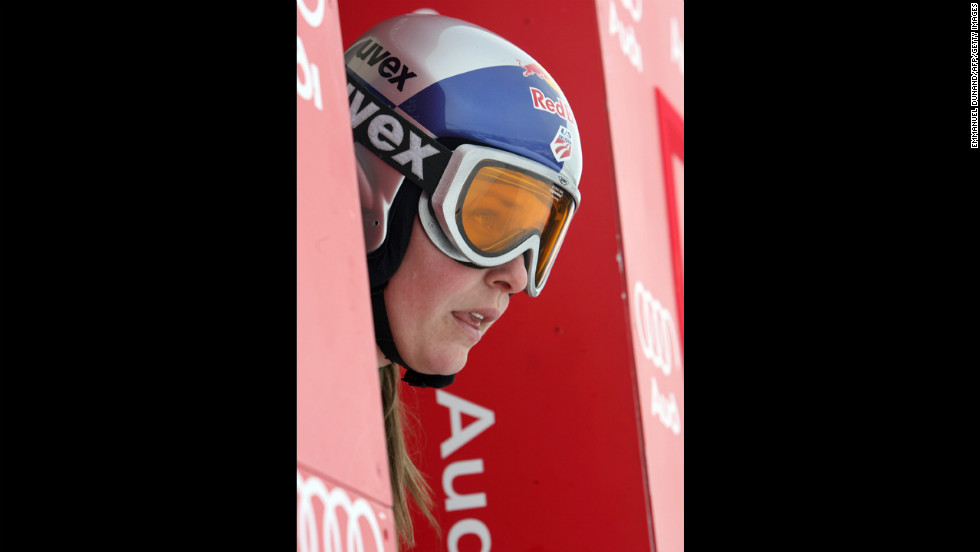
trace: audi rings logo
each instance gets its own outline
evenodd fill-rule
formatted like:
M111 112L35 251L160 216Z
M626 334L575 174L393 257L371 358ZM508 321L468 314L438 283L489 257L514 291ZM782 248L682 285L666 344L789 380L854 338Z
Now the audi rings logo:
M668 310L643 287L642 283L638 281L634 287L634 323L644 356L661 369L664 375L669 376L672 371L675 359L680 359L680 351L679 340L673 318Z
M670 376L676 363L681 366L681 350L675 324L669 311L638 281L634 286L633 295L633 322L641 349L645 357L661 370L664 376ZM661 393L656 377L651 377L651 401L650 412L654 416L675 435L679 435L681 430L680 414L674 392L665 394Z
M379 552L384 550L380 526L373 510L363 498L352 500L340 486L328 491L325 484L318 478L312 475L305 479L297 468L297 489L298 497L297 514L298 548L299 552L332 552L351 551L364 552L369 549ZM365 548L364 537L361 530L366 526L370 531L370 537L373 537L373 547ZM317 512L322 512L322 518L318 517Z

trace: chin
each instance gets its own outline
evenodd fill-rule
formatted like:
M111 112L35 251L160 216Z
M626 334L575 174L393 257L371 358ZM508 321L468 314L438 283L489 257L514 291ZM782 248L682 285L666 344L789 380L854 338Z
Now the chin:
M455 374L461 371L465 366L468 354L464 353L461 355L453 355L446 357L428 358L417 364L408 359L406 359L415 371L425 374L430 374L447 376Z

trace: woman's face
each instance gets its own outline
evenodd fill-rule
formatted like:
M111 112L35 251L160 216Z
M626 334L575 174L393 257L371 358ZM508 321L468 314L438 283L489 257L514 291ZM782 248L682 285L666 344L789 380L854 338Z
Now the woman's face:
M502 266L490 268L470 268L446 256L429 239L416 216L408 247L402 263L387 285L384 294L389 322L397 349L407 364L419 373L448 375L458 373L465 365L469 351L496 320L502 316L508 305L510 295L524 290L528 279L522 255Z

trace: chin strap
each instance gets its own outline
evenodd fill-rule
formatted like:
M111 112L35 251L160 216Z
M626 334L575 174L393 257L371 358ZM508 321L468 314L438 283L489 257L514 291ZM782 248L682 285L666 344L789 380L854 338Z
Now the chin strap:
M397 350L390 328L383 293L385 285L371 289L371 296L376 342L378 346L389 360L405 368L406 372L402 380L410 385L423 388L427 387L440 388L450 385L454 380L455 374L446 376L440 375L419 373L412 369L401 357Z
M424 374L417 372L406 366L406 372L402 380L409 385L422 388L428 387L439 388L445 387L453 383L456 374L447 375Z

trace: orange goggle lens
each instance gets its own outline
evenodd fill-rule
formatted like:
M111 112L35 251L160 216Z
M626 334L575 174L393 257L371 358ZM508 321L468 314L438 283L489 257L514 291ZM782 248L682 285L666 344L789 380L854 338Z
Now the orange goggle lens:
M565 228L575 206L572 196L557 185L512 167L483 164L475 172L463 193L464 197L461 208L457 212L457 221L464 237L470 246L487 256L499 256L511 250L533 235L541 236L535 276L536 284L540 285L551 266L554 256L564 235Z

